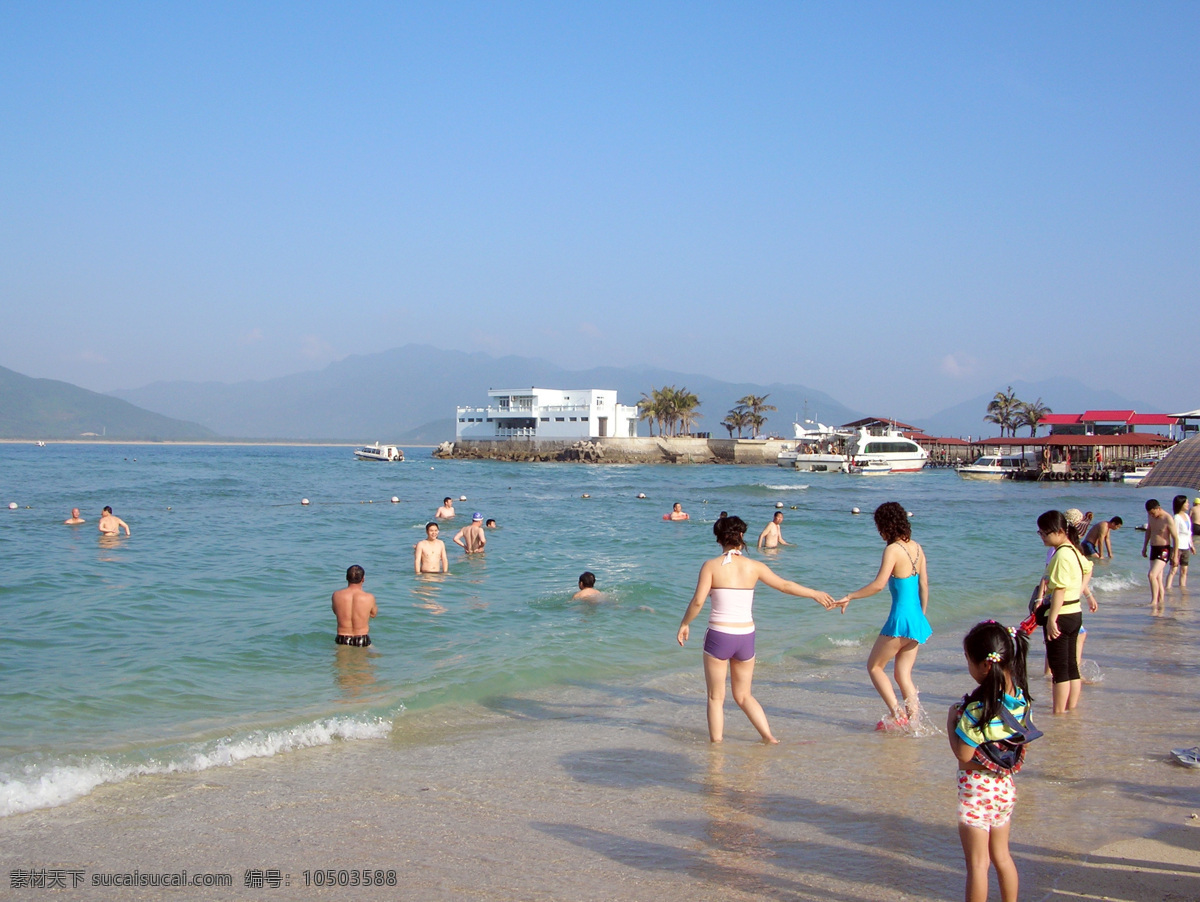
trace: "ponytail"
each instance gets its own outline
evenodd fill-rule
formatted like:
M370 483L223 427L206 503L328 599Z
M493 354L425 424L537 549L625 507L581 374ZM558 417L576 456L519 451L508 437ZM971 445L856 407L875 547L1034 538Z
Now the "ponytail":
M1028 636L1021 630L1012 630L989 619L974 626L963 639L963 648L968 658L978 666L989 660L993 664L979 685L968 698L968 702L980 702L982 709L978 723L983 726L999 715L1006 688L1006 675L1011 677L1014 688L1023 693L1028 702L1033 700L1028 687L1027 658L1029 646ZM1039 518L1039 527L1044 528Z

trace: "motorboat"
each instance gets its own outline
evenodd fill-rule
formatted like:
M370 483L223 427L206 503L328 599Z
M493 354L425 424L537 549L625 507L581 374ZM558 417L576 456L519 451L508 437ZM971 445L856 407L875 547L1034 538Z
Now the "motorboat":
M805 420L803 424L799 422L793 423L795 442L793 446L784 445L777 457L777 465L788 468L793 468L806 472L847 472L848 458L845 452L847 441L854 433L841 431L812 420Z
M1037 451L1027 451L1020 454L1002 455L982 455L972 463L960 465L955 468L960 477L967 479L992 480L1011 478L1016 473L1039 468L1039 456Z
M1127 485L1139 485L1143 479L1152 471L1154 465L1138 465L1132 470L1122 474L1121 481Z
M847 446L848 465L852 467L863 461L868 465L879 463L887 463L890 472L917 472L924 468L928 460L928 452L916 442L904 436L891 425L879 434L872 434L864 425Z
M404 453L400 448L394 445L382 445L377 441L373 445L360 447L354 450L355 459L391 462L404 460Z
M848 470L851 474L864 475L885 475L892 472L892 468L891 464L885 461L877 460L868 460L866 461L859 461L852 464L848 465Z

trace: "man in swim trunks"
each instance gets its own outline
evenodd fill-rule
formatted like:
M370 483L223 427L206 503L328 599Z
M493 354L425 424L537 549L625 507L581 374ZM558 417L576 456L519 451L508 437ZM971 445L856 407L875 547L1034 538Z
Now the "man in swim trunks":
M414 546L414 566L416 574L429 573L439 573L448 572L448 560L444 543L438 538L439 528L437 522L428 522L426 528L426 539L419 542Z
M80 509L73 507L70 518L64 521L64 525L79 525L85 523L86 521L80 517Z
M337 621L337 631L335 639L336 644L358 647L366 647L371 645L369 634L369 620L377 616L377 608L375 597L363 589L365 571L360 565L352 565L346 572L347 587L332 592L332 609Z
M680 521L690 519L689 515L685 512L682 509L681 503L677 502L673 505L673 508L668 518L673 521Z
M453 519L456 514L451 497L445 497L443 504L435 513L435 519L442 520Z
M1157 500L1151 499L1144 504L1148 515L1146 532L1142 552L1143 557L1149 556L1150 564L1148 575L1151 592L1151 609L1161 606L1165 590L1163 575L1168 563L1175 563L1178 559L1177 554L1172 555L1172 547L1178 548L1179 537L1173 517L1165 512Z
M1102 559L1106 556L1111 560L1113 556L1111 541L1111 533L1120 528L1124 524L1122 518L1118 516L1098 523L1091 528L1080 545L1085 554L1096 559Z
M467 554L472 554L482 552L486 544L486 538L484 534L482 524L483 518L481 513L474 512L471 524L462 528L455 535L452 540L457 545L463 548Z
M127 538L130 534L129 526L121 519L114 515L111 506L105 506L98 524L98 529L101 534L107 536L118 536L121 528L125 529Z
M578 582L579 590L573 596L573 600L596 602L603 600L604 596L599 590L595 589L596 576L590 571L585 571L579 578Z
M783 520L783 511L776 511L773 517L760 534L757 544L758 549L764 548L773 549L781 545L793 545L784 540L781 533L781 527Z

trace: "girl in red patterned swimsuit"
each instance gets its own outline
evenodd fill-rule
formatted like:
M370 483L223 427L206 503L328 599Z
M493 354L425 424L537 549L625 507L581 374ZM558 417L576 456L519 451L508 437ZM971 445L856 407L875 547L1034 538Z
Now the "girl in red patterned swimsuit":
M1022 732L1031 740L1039 734L1028 718L1030 700L1026 668L1028 637L1024 632L1008 628L992 620L975 625L963 641L969 672L978 685L975 691L950 707L947 726L950 744L958 761L958 809L959 831L967 869L965 899L969 902L987 902L989 865L996 867L1002 902L1017 902L1018 872L1009 850L1010 821L1016 796L1012 775L1019 770L1024 756L1024 745L1009 749L1000 764L988 752L1006 740L1022 741Z

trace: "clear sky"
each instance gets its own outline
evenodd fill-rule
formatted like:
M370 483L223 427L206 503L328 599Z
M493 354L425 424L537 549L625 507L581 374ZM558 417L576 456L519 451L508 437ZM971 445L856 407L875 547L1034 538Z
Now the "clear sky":
M102 391L171 379L233 381L282 375L413 342L469 351L538 356L572 367L649 363L736 380L803 382L858 409L907 411L914 418L1015 381L1068 375L1170 408L1200 408L1200 3L393 3L8 3L0 33L0 365Z

